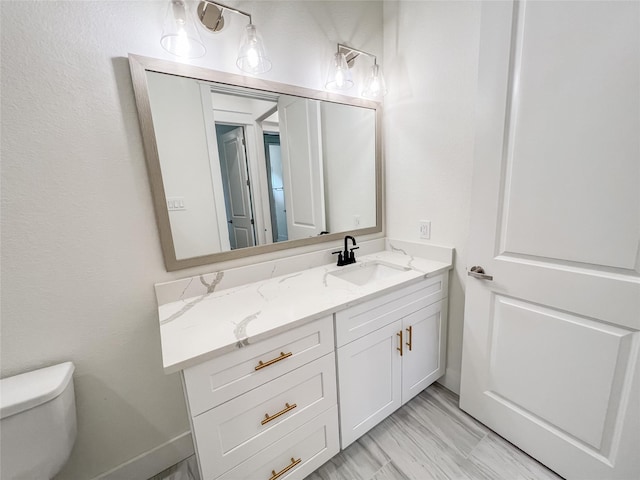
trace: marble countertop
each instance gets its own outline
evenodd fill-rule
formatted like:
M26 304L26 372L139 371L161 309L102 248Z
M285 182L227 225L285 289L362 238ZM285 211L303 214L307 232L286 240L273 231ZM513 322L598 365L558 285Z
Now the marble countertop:
M452 267L451 263L424 259L395 251L383 251L359 257L358 263L345 267L337 267L334 263L222 290L216 290L216 278L209 284L205 294L160 305L159 313L164 373L172 373L288 330L294 327L360 303L381 293L390 291L446 271ZM329 273L346 268L356 268L375 260L408 269L361 286L355 285Z

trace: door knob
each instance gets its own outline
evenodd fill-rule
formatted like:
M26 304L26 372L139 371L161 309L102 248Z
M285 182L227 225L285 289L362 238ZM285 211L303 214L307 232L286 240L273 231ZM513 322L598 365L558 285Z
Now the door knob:
M469 272L468 270L468 276L470 276L479 279L492 281L493 280L493 276L486 274L482 266L473 266Z

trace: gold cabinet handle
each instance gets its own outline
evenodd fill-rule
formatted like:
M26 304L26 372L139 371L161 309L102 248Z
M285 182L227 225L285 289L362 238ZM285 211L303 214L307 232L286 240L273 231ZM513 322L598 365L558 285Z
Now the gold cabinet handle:
M395 335L399 336L400 344L400 346L396 349L400 352L400 356L403 356L403 330L402 330Z
M271 421L292 410L296 408L297 404L290 405L289 403L285 403L285 408L272 416L269 416L269 413L265 414L265 418L261 421L261 424L264 425Z
M286 467L282 470L276 473L275 470L272 470L272 476L268 479L271 480L275 480L282 476L283 475L296 466L300 463L301 463L301 458L300 458L296 460L292 457L291 459L291 463Z
M291 356L292 356L292 352L288 352L288 353L281 352L279 357L277 357L266 362L259 361L257 366L255 368L256 371L271 365Z
M412 326L409 326L407 329L409 337L406 345L408 346L410 352L411 350L412 352Z

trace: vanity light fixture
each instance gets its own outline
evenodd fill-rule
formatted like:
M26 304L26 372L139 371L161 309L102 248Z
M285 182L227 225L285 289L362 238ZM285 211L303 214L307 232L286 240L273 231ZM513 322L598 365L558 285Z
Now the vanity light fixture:
M174 55L186 58L195 58L203 56L206 51L205 47L201 40L195 25L191 20L184 0L170 0L163 25L163 29L160 43L165 50Z
M370 75L366 78L364 88L362 92L362 96L373 99L380 99L387 93L386 84L381 70L374 56L374 64L372 67Z
M370 74L366 79L362 93L363 97L374 99L380 99L387 93L386 86L382 72L377 62L377 56L342 44L337 44L338 49L333 58L329 68L329 71L325 85L327 89L336 90L347 90L352 87L354 83L350 69L358 56L362 55L373 58L373 65Z
M211 0L205 0L200 2L197 8L197 15L204 28L213 33L218 32L223 29L225 23L223 12L227 10L231 12L249 17L249 22L243 33L236 63L237 66L241 71L252 74L260 74L268 72L272 68L272 63L267 54L262 38L253 23L251 14L225 5Z
M335 53L329 67L326 83L325 85L327 89L334 90L349 90L354 84L351 72L348 66L345 54L339 47L337 54Z

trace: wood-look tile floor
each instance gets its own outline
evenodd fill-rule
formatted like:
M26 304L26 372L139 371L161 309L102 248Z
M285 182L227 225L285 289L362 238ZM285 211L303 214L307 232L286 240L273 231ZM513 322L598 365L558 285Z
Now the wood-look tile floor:
M305 480L402 480L406 479L427 480L431 479L504 480L528 479L535 480L562 480L559 476L502 438L458 408L458 396L438 384L433 384L346 449L338 454L309 476Z
M458 408L458 396L438 384L434 384L428 388L309 476L304 480L432 480L563 480L559 476L502 438ZM155 476L151 480L199 480L195 457L191 457L183 462Z
M200 480L197 462L195 455L192 455L183 461L148 479L149 480Z

